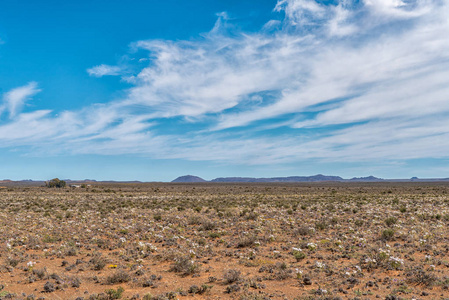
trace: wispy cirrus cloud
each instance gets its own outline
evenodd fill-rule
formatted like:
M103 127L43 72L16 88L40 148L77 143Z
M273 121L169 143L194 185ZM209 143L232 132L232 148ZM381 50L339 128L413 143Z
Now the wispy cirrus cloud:
M122 70L121 67L117 66L113 66L102 64L101 65L95 66L86 70L90 76L96 77L111 76L121 75L120 74Z
M38 87L36 82L31 82L26 85L21 87L15 88L9 91L3 95L3 102L0 108L0 116L3 111L8 111L10 118L14 118L21 111L27 100L28 100L40 91Z
M127 74L125 80L133 84L124 97L103 105L95 105L79 111L64 112L57 115L45 110L21 115L16 108L14 121L0 126L0 139L10 145L17 144L41 147L41 141L52 142L52 151L70 151L75 153L115 154L134 153L159 158L178 158L192 160L230 161L247 164L276 163L310 160L333 161L355 161L398 160L425 158L447 158L449 99L449 3L437 0L369 0L359 1L343 0L325 6L322 1L304 0L279 0L273 11L284 15L283 21L269 20L259 32L227 32L229 18L222 13L210 32L189 41L147 40L132 42L130 55L147 54L127 63L141 61L128 69L139 70L131 77ZM122 67L100 65L87 70L91 76L120 75ZM33 123L32 133L15 136L10 132L18 132ZM49 127L58 127L52 132L45 131ZM185 128L181 133L171 129L178 128Z

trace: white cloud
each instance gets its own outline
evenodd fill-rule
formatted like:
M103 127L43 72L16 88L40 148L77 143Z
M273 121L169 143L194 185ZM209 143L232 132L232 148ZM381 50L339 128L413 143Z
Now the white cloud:
M323 5L321 5L314 0L279 0L275 8L276 11L284 11L286 16L286 20L293 25L301 25L301 26L313 24L317 18L324 17L326 11L326 7Z
M358 31L358 26L351 23L349 19L352 15L351 11L347 9L341 4L331 8L334 16L328 21L329 31L329 36L348 36L354 34Z
M9 91L3 95L3 103L0 107L0 115L5 110L9 112L9 118L13 118L21 111L27 100L28 100L40 91L37 86L37 82L31 82L24 86L13 89Z
M177 158L195 160L216 160L250 164L281 163L311 159L331 161L398 160L432 157L448 157L449 135L449 45L449 4L435 0L398 1L392 0L339 1L338 5L326 5L310 0L281 0L274 9L285 14L285 21L270 21L257 33L226 34L226 22L231 22L226 14L220 15L212 31L195 40L183 41L150 40L133 42L132 49L148 51L148 56L135 60L140 70L131 77L128 73L125 79L134 86L129 89L125 98L103 105L95 105L82 110L55 114L48 111L20 114L18 108L7 108L17 117L11 122L0 126L1 145L29 145L41 148L45 142L52 150L74 153L119 154L130 153L160 158ZM91 76L120 75L121 67L101 65L88 70ZM196 129L170 132L163 127L166 120L180 127L195 123ZM272 133L276 126L289 127L282 135Z
M87 69L88 74L91 76L97 77L108 76L120 75L120 72L123 70L118 66L113 66L103 64Z

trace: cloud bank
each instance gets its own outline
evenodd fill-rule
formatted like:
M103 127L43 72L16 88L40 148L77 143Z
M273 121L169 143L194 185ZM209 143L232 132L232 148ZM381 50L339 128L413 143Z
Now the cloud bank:
M137 59L127 61L136 74L122 78L134 86L125 91L127 96L101 105L93 105L78 111L53 112L48 110L20 113L20 107L38 91L35 82L3 94L3 111L9 112L9 119L0 123L0 141L3 146L30 146L37 150L78 154L136 154L159 158L177 158L195 160L229 161L247 164L273 164L313 160L326 162L395 161L425 158L448 158L449 134L449 2L440 0L365 0L361 1L341 0L328 5L312 0L279 0L273 11L283 20L270 20L256 33L235 32L225 14L221 14L210 32L188 41L148 40L132 42L129 55ZM92 76L120 75L121 67L100 65L86 71Z

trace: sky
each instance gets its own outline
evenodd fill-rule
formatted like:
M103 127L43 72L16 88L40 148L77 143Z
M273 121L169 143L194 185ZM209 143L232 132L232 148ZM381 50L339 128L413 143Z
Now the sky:
M181 175L192 174L207 179L232 176L271 177L278 176L337 175L347 178L373 175L382 178L447 178L449 174L449 3L445 0L191 0L143 1L93 0L64 1L0 0L0 179L22 179L45 180L51 178L113 180L170 181Z

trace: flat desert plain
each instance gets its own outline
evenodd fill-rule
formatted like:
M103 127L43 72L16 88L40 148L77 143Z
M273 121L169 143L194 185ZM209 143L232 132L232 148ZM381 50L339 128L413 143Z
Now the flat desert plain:
M385 183L218 184L95 183L78 188L53 188L11 185L0 189L0 299L298 299L449 299L449 183Z

